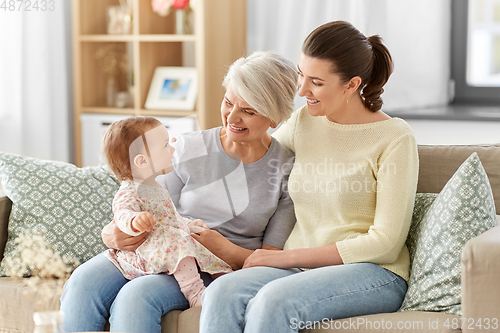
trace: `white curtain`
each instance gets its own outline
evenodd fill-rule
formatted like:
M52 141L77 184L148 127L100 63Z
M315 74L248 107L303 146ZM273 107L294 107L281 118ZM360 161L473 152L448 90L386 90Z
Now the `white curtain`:
M249 53L258 50L276 50L297 64L299 59L302 42L313 29L326 22L337 20L349 21L367 36L378 34L383 38L393 57L395 70L385 88L383 109L387 111L421 108L432 106L446 105L449 101L448 88L450 76L450 54L451 0L423 0L417 1L381 0L247 0L248 15L247 38ZM304 105L303 99L296 98L296 107Z
M68 162L72 159L70 151L73 146L69 128L72 120L71 50L70 7L71 2L66 0L56 0L51 12L48 7L44 12L40 6L38 11L27 11L27 1L20 7L21 2L15 1L15 8L0 9L0 151L20 154L34 157Z

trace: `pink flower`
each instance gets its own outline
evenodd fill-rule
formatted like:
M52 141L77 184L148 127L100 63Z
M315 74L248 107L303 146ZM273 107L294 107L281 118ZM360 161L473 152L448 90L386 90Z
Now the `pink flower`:
M151 1L153 11L157 13L161 16L166 16L170 13L170 9L174 4L175 0L152 0L152 3Z
M173 8L177 9L181 9L183 10L188 9L189 5L189 0L175 0L174 5L173 3Z

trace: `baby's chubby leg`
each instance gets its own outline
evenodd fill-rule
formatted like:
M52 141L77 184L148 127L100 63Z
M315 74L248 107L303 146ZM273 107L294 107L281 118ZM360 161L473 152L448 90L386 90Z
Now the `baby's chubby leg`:
M197 267L196 260L192 257L184 257L179 263L177 269L173 274L179 285L181 291L189 302L190 307L201 306L201 297L205 288L204 284L201 278Z

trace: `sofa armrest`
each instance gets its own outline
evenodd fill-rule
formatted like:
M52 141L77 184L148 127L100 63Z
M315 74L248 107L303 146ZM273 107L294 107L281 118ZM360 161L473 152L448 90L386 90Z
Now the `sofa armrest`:
M3 255L4 251L7 240L8 225L12 204L11 200L6 196L2 190L0 190L0 264L4 256Z
M483 326L488 317L491 325L493 318L496 318L497 329L490 328L487 332L500 332L500 226L497 226L484 233L468 241L463 249L461 259L462 278L461 282L462 286L462 317L465 321L463 327L463 332L475 332L484 331L475 326L480 322Z

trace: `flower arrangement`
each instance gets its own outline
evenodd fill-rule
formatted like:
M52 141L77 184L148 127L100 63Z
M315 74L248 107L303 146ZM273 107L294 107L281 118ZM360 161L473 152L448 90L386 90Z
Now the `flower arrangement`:
M122 107L126 105L118 106L117 103L117 99L118 93L128 91L130 86L133 86L133 71L129 71L129 58L127 54L126 43L107 43L97 49L95 53L95 57L101 65L102 70L107 76L107 106L114 107L112 106ZM128 96L131 97L130 93Z
M193 9L193 0L152 0L152 7L153 11L157 13L161 16L167 16L172 8L175 9L184 10Z
M8 274L12 277L30 277L23 280L24 284L27 288L24 293L33 303L37 312L46 311L50 305L50 301L57 297L57 300L63 292L63 286L66 281L75 268L79 265L79 260L66 256L61 256L52 245L48 243L42 235L38 233L33 234L25 233L18 236L15 240L17 244L18 251L16 255L5 259L5 265Z

